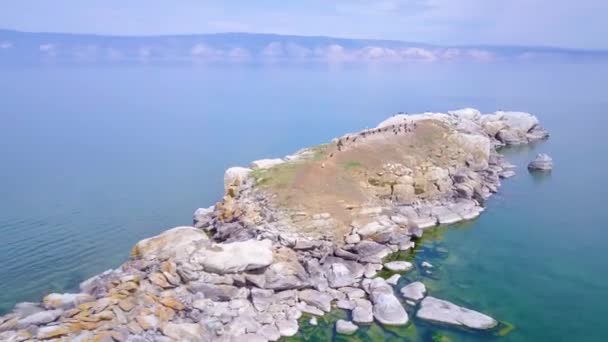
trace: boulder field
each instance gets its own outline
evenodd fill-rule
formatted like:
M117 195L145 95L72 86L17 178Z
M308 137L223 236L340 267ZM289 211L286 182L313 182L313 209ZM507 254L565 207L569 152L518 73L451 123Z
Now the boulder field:
M298 333L301 314L321 316L336 308L348 310L350 319L336 322L336 331L343 334L355 333L359 325L377 322L384 325L406 325L413 309L418 319L472 329L493 329L499 322L488 316L427 295L425 284L415 282L395 291L401 273L407 272L415 266L405 261L384 262L394 252L411 250L427 228L475 218L483 211L484 201L499 189L501 179L513 175L512 168L495 149L501 146L527 143L548 137L535 116L520 112L498 112L485 115L471 108L448 112L393 116L373 128L342 136L325 145L304 149L284 158L265 159L253 162L251 168L235 167L227 170L224 177L225 194L218 204L195 211L192 226L175 228L137 243L132 250L131 258L117 269L107 271L81 283L79 293L49 294L38 303L21 303L0 319L0 341L275 341ZM376 274L383 269L398 274L387 281Z

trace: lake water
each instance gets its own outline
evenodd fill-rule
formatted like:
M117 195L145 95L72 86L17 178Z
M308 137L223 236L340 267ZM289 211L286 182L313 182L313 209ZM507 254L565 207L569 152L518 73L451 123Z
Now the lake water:
M604 323L608 306L608 259L604 253L608 238L605 220L606 170L608 163L604 130L608 127L607 64L556 65L428 65L387 69L379 67L338 68L304 67L212 68L48 68L0 70L0 313L10 310L16 301L38 300L46 293L72 290L85 278L122 264L135 242L171 227L191 223L191 214L197 207L208 206L221 198L223 170L232 165L246 165L253 159L286 155L304 146L321 143L343 133L373 126L395 112L443 111L471 105L487 112L502 109L525 110L536 114L552 135L549 141L532 146L503 151L518 168L517 176L504 182L500 192L489 201L487 212L473 222L429 233L411 257L418 265L426 259L436 266L430 275L419 269L408 274L406 280L423 279L433 295L483 311L514 327L505 337L441 328L416 321L406 329L383 330L375 325L358 331L358 339L432 340L442 336L457 341L501 340L508 341L605 341L608 337L608 326ZM554 156L555 170L546 177L532 177L524 167L540 151ZM330 323L344 313L336 312L316 327L305 326L299 338L323 341L334 338Z

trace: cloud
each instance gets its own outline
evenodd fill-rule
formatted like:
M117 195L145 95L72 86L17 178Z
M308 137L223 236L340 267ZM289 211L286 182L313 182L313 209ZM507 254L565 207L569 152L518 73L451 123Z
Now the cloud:
M4 42L0 42L0 49L9 49L13 47L12 43L10 42L6 41Z
M428 10L432 8L431 1L425 0L338 0L336 4L336 10L338 13L349 14L368 14L383 14L406 15L413 15Z

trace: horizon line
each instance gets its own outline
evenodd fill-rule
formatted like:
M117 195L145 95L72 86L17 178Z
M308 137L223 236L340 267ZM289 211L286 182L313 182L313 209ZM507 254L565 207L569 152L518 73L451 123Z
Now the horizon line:
M413 41L390 39L341 37L321 35L289 34L285 34L265 32L255 32L233 31L206 33L185 33L163 34L140 34L136 35L130 34L113 34L69 32L33 31L26 31L0 27L0 32L10 32L19 34L58 35L85 36L101 37L122 38L130 39L137 38L156 38L179 37L230 35L247 35L270 36L284 37L328 39L358 41L387 42L393 43L412 44L431 47L444 48L507 48L530 49L545 49L566 51L587 52L599 52L608 53L608 48L584 48L568 47L549 45L528 45L506 44L490 44L486 43L472 44L462 44L450 45Z

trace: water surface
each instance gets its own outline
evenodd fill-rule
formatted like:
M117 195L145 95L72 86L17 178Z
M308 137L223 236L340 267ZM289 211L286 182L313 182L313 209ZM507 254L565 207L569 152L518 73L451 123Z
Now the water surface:
M47 68L0 70L0 123L0 312L7 312L17 301L38 300L46 293L72 290L85 278L118 265L127 258L133 243L174 226L188 224L196 207L211 205L221 197L223 170L232 165L247 165L251 160L288 154L303 146L317 144L347 132L373 126L393 112L443 111L471 105L485 111L512 109L529 111L539 116L552 135L548 142L503 152L518 166L518 176L505 182L499 193L488 202L488 210L476 221L430 234L412 257L418 264L425 259L437 266L431 275L416 271L407 275L407 280L423 279L433 295L480 310L516 327L506 337L443 329L416 321L405 331L386 331L375 325L358 333L363 340L373 337L428 340L440 333L455 340L554 341L603 341L608 334L603 322L608 304L608 262L602 251L608 239L603 220L606 186L603 175L608 162L604 139L608 101L602 86L608 74L607 65L415 65L398 69L368 68L292 68L275 67L231 69L133 67L129 68ZM548 177L531 177L524 166L539 151L553 155L557 169ZM302 334L318 341L333 337L330 316L326 327L307 327Z

